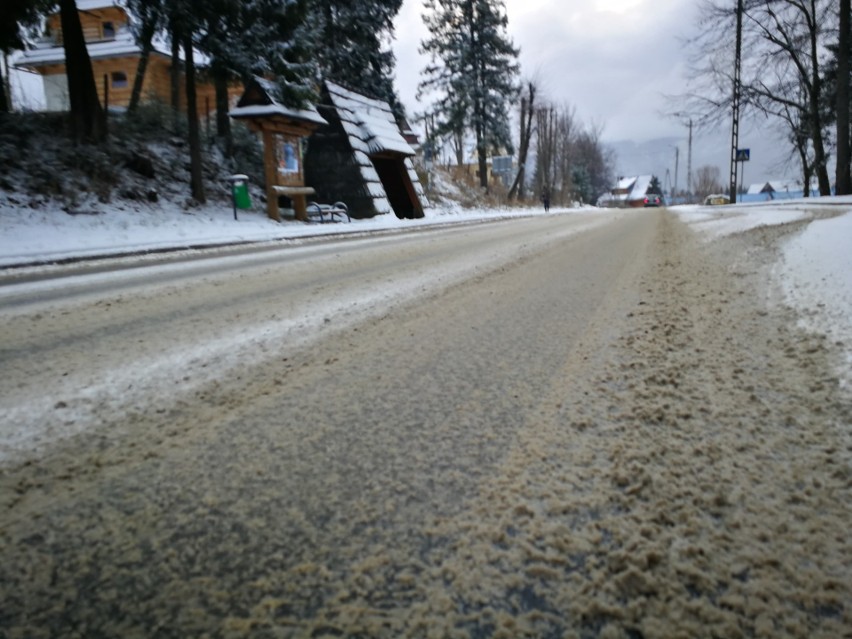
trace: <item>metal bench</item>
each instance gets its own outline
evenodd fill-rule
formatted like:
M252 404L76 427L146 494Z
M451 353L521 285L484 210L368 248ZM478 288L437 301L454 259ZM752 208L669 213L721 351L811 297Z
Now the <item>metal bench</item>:
M307 214L309 219L314 219L319 218L320 223L343 221L343 217L347 222L351 222L351 218L348 212L348 208L346 204L342 202L336 202L333 204L322 204L315 202L309 202L307 205Z

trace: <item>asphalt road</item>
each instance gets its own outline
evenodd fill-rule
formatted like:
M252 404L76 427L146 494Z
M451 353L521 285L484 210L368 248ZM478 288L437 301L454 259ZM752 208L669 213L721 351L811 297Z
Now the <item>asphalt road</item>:
M822 464L849 408L830 379L823 349L790 333L789 316L770 317L743 280L709 257L696 258L686 230L663 210L540 218L399 237L319 244L245 259L134 273L131 282L111 279L12 292L5 307L0 394L7 412L0 521L0 637L512 637L763 636L776 622L759 615L774 611L789 636L831 636L849 621L846 544L848 479L826 470L800 499L830 518L807 534L827 537L819 557L808 555L814 574L799 587L824 593L779 610L791 587L784 560L804 543L787 511L754 509L790 494L763 493L750 473L756 459L779 468L763 470L767 484L797 486L790 467ZM732 324L787 337L790 346L737 354L724 339ZM792 465L785 453L800 455L810 442L773 426L812 418L817 403L822 413L807 430L820 441ZM740 374L750 366L772 368L774 358L788 364L746 390ZM748 563L737 535L772 548ZM817 377L823 385L808 401L796 393L801 379ZM789 531L761 542L752 519ZM743 447L745 425L758 446Z

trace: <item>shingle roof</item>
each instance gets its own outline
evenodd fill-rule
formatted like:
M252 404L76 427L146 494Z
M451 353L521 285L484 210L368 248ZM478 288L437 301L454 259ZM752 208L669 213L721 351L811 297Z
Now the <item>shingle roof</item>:
M244 104L242 98L239 105L230 111L229 115L234 118L241 118L278 115L292 119L310 122L320 125L327 124L326 120L321 116L313 106L306 108L294 108L283 105L278 98L279 91L275 83L256 75L253 79L262 89L265 95L264 103Z
M402 136L391 109L387 103L355 93L331 82L326 82L328 90L333 105L336 109L353 147L370 155L387 152L396 153L406 156L415 156L415 152Z

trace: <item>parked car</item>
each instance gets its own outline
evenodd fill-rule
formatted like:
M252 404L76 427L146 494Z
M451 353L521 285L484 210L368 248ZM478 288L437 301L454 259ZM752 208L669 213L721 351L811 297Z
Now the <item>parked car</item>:
M662 205L662 197L658 194L654 194L648 193L644 200L644 207L658 207Z

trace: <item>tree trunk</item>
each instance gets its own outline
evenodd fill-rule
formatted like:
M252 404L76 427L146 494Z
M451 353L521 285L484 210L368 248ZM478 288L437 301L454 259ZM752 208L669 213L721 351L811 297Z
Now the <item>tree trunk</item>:
M171 26L171 49L170 92L171 104L173 115L174 129L177 133L180 111L180 81L181 65L180 56L181 36L180 31L173 18Z
M185 62L187 119L191 169L191 190L192 196L198 203L205 203L206 199L204 190L199 123L198 119L192 35L188 32L184 37L184 52Z
M453 148L456 158L456 163L459 168L464 167L464 130L458 129L453 132L452 136L453 142Z
M153 47L153 37L155 33L157 22L156 18L149 16L145 18L140 37L141 53L135 76L134 83L130 100L128 107L128 112L132 114L136 109L141 99L141 94L148 63Z
M852 175L850 175L850 94L849 90L850 66L850 4L850 0L840 0L840 17L838 54L836 110L837 134L836 195L845 195L852 194Z
M100 103L90 60L83 33L75 0L60 0L61 23L70 106L70 123L73 136L78 141L103 142L107 136L105 113Z
M528 156L532 133L532 126L535 108L535 101L536 87L531 81L528 85L528 97L522 99L521 108L521 131L519 155L519 165L518 172L507 197L511 200L517 193L518 200L523 200L525 196L526 165Z
M216 116L217 136L224 141L224 152L227 157L231 157L233 153L233 142L231 132L229 113L228 75L226 71L217 69L214 73L215 98L216 102Z
M823 136L823 121L821 111L821 79L819 67L818 46L816 28L815 24L812 29L810 38L812 83L810 95L810 113L811 133L814 150L814 169L816 174L820 196L831 196L831 187L828 175L827 160ZM817 12L813 11L812 14L815 18Z
M0 67L0 112L5 113L9 113L11 110L9 97L7 94L7 86L5 76L4 76L2 67Z
M487 168L487 150L484 139L484 134L481 123L477 123L475 129L477 157L479 176L479 181L480 187L484 189L487 193L489 190L489 186Z

